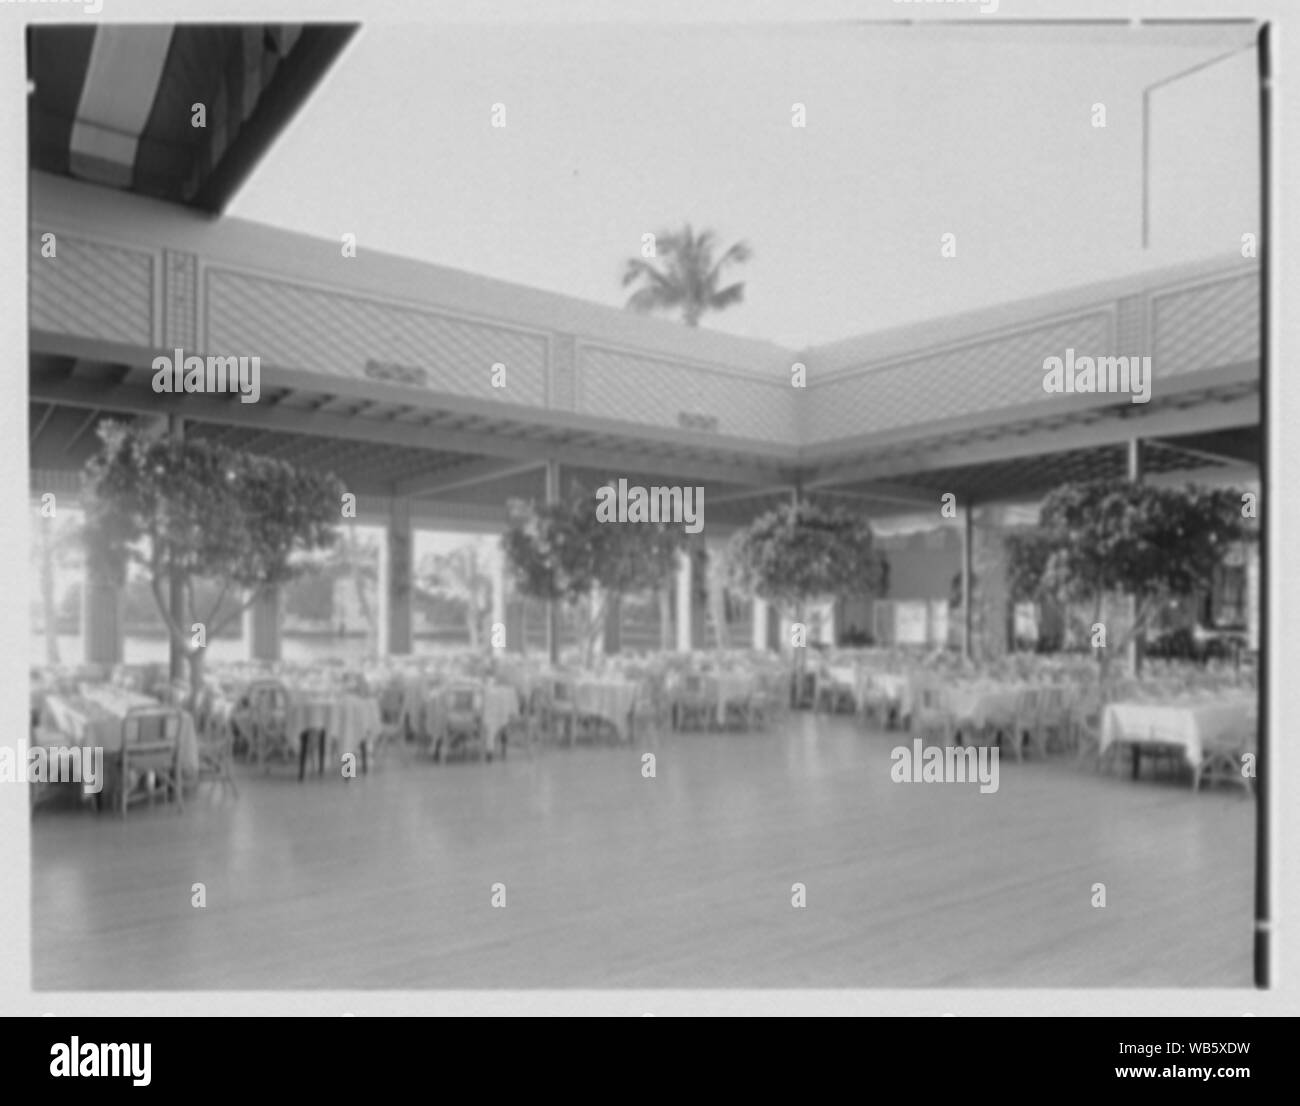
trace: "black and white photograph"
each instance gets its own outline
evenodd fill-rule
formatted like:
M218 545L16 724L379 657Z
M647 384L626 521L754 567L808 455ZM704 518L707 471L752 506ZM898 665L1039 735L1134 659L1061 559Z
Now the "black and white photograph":
M293 5L260 13L96 3L5 5L8 182L15 182L13 336L27 369L11 400L14 589L4 602L6 686L28 717L0 750L10 840L26 875L9 882L23 1010L167 1013L195 994L244 1012L359 1013L441 992L520 996L517 1013L585 994L568 1012L687 1013L751 993L759 1010L886 1013L870 996L901 992L913 1013L946 1014L1062 1012L1068 994L1092 1012L1295 1013L1279 956L1276 811L1289 805L1275 750L1291 738L1268 693L1290 679L1268 644L1289 629L1270 509L1285 364L1268 348L1283 309L1270 285L1270 9L1154 5L879 2L785 10L621 14L614 5L480 18L464 5Z

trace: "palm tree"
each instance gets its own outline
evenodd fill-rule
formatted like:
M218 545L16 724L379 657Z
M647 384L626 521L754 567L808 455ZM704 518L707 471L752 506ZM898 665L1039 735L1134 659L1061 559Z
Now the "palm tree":
M722 271L730 264L747 262L753 254L744 241L733 244L715 260L716 235L707 229L696 236L688 223L680 233L663 232L656 236L656 249L662 260L662 267L645 258L632 258L627 261L622 283L625 288L641 280L642 286L633 293L626 304L629 309L644 313L656 310L681 310L685 325L696 327L703 312L721 310L743 300L744 281L719 288Z
M492 607L492 579L486 557L481 557L483 542L471 540L444 553L431 553L422 559L418 576L418 590L424 595L455 603L463 608L470 649L476 651L488 641L482 631L489 620Z

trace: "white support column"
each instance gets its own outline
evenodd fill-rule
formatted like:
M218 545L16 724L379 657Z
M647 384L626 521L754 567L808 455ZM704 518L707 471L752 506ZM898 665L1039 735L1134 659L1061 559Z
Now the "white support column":
M489 629L489 645L498 625L502 627L502 633L505 634L506 616L506 567L504 554L497 550L494 556L491 578L491 625ZM504 638L501 648L492 647L494 652L505 652Z
M821 622L821 643L831 648L836 645L835 620L835 613L836 603L835 599L828 599L824 605Z
M1142 440L1136 437L1129 440L1127 452L1127 477L1131 483L1141 483L1143 479L1143 457ZM1128 659L1130 668L1135 676L1140 674L1142 665L1143 645L1142 634L1133 633L1128 644ZM1131 627L1137 616L1137 603L1135 597L1129 596L1127 603Z
M413 535L410 516L410 500L399 497L392 499L388 530L388 549L386 650L388 654L410 655L412 648L412 613Z
M244 639L249 660L275 662L281 659L282 640L281 635L281 609L282 589L274 587L254 601L244 612Z
M968 661L972 659L973 633L972 580L972 564L974 539L973 522L973 503L967 501L963 508L963 518L961 552L962 641L962 655L964 660Z
M171 616L185 634L189 634L191 628L187 624L194 613L186 610L185 576L174 568L169 572L168 587L168 603ZM169 673L171 681L188 680L189 675L186 650L183 644L173 639L169 636ZM168 418L168 434L173 442L182 443L185 437L185 424L183 418L173 415Z
M768 601L756 596L752 600L753 606L752 649L765 652L768 648Z
M676 576L676 649L679 652L689 652L693 649L692 636L692 559L688 550L678 553L678 564Z
M82 596L82 616L83 658L86 663L112 665L120 663L123 657L125 610L125 589L114 582L101 570L95 558L95 552L87 553Z
M546 605L547 647L549 660L552 665L558 664L560 657L560 614L558 602L551 600ZM560 466L556 460L547 460L545 472L545 496L547 505L554 505L560 501Z

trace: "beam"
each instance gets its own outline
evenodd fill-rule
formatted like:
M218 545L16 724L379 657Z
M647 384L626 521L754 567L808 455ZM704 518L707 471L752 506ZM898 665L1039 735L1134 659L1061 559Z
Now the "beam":
M470 462L428 474L398 481L394 487L394 495L424 496L472 486L529 472L545 467L546 461L540 458L530 461L516 462L491 459Z
M1231 428L1259 423L1260 401L1257 393L1230 400L1212 400L1195 407L1167 409L1154 413L1030 431L969 443L920 443L906 454L857 461L825 470L816 478L822 482L845 483L877 477L909 476L927 471L1026 458L1127 442L1132 436L1167 435Z
M879 493L880 497L890 497L906 499L924 499L928 501L932 496L932 490L905 484L877 481L870 481L870 487L873 492ZM834 482L832 478L827 476L813 476L801 482L805 490L816 490Z
M101 412L97 409L92 409L87 417L81 422L76 430L65 442L63 448L63 455L68 456L76 443L84 434L92 426L98 421Z
M850 499L856 502L904 508L908 510L921 510L932 507L939 493L924 500L918 499L906 499L874 494L868 491L861 491L842 489L823 486L809 490L808 495L825 496Z
M905 484L873 482L858 485L850 489L832 488L830 480L815 480L804 485L806 491L822 494L846 496L861 499L923 508L933 506L937 492Z
M1181 444L1176 440L1145 439L1145 445L1202 459L1214 464L1239 465L1243 463L1255 463L1253 457L1241 456L1239 452L1209 450Z
M29 434L29 447L35 445L47 423L57 408L54 404L47 405L39 420Z
M1161 486L1183 486L1189 483L1216 486L1225 486L1252 485L1259 481L1259 473L1257 467L1240 464L1230 466L1225 465L1160 473L1144 473L1144 483ZM1144 441L1144 445L1152 444Z
M1260 376L1258 360L1232 363L1215 369L1158 378L1152 383L1156 400L1147 404L1133 404L1112 393L1062 395L1013 406L994 408L944 419L862 434L811 445L802 451L803 460L810 464L831 464L845 455L896 446L909 446L923 439L938 441L982 433L999 433L1012 424L1025 424L1048 419L1073 422L1085 415L1131 417L1120 413L1157 406L1161 407L1178 398L1195 399L1198 394L1208 394L1216 390L1254 385L1257 390ZM1250 422L1258 423L1258 413Z
M297 42L280 63L271 81L262 92L252 112L191 201L194 207L216 214L221 212L262 158L285 126L294 117L358 29L360 24L319 24L303 26Z
M30 398L37 402L49 402L71 407L90 408L154 415L171 414L180 406L187 420L380 444L536 461L539 446L516 437L511 426L503 425L497 434L452 432L408 422L364 419L310 412L281 405L244 404L235 399L218 399L199 394L187 395L179 404L176 398L139 385L109 385L68 382L40 375L29 378ZM581 467L607 467L612 463L685 478L711 479L740 484L766 483L773 478L775 465L742 461L719 463L638 450L615 451L557 445L550 450L563 463Z
M305 395L320 395L325 389L332 398L391 406L429 414L483 420L496 426L509 421L524 427L545 428L558 435L592 434L604 438L630 439L657 446L747 456L758 455L769 463L796 463L800 451L794 445L720 434L702 437L699 432L582 413L391 384L370 379L321 374L261 363L261 383L263 393L280 389ZM72 357L130 367L152 375L152 362L160 351L150 347L35 329L30 331L29 348L34 356ZM174 397L165 395L154 398L174 404ZM196 401L198 394L184 397L187 404ZM487 452L467 447L466 452Z
M785 493L791 489L792 485L788 483L784 483L709 496L709 503L714 506L722 504L777 494Z

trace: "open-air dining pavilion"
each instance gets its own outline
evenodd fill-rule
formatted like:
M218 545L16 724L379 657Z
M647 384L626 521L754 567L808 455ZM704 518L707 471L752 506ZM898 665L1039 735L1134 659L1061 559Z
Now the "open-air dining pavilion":
M1077 287L804 350L683 326L456 270L219 215L225 201L343 47L348 29L309 28L201 43L242 57L241 108L195 158L122 165L87 139L76 101L88 55L34 53L33 121L76 116L76 126L33 128L30 204L30 492L76 506L101 422L113 420L334 473L355 500L355 525L383 528L380 650L360 671L332 673L330 692L282 664L283 602L272 592L247 611L247 662L213 674L232 702L183 712L188 760L162 808L112 821L78 808L39 813L33 822L33 985L39 989L564 986L1247 986L1254 818L1249 788L1202 788L1252 746L1255 659L1194 674L1166 661L1131 674L1128 699L1084 701L1076 686L1092 657L1019 654L1001 618L980 619L972 583L1010 610L1001 545L1014 517L1066 482L1107 478L1258 490L1261 441L1259 263L1229 256ZM528 621L502 561L493 567L491 620L505 637L483 655L431 662L413 650L414 536L423 530L502 533L510 500L546 502L617 479L704 488L703 548L718 552L738 529L791 499L854 511L885 530L904 521L957 534L955 558L896 570L885 601L828 601L791 702L790 612L750 595L725 648L709 616L696 558L681 554L658 650L624 650L620 604L608 606L600 656L579 670L555 602L541 626ZM948 746L986 730L1004 754L999 791L894 786L889 751L934 723ZM124 665L122 593L86 552L80 684L104 683ZM1151 398L1043 391L1044 356L1151 356ZM153 360L171 354L261 357L260 397L157 392ZM51 677L39 726L50 735L105 731L77 707L128 720L148 689L68 692ZM951 629L910 650L889 614L895 604L946 597L953 574L960 580ZM433 763L465 727L487 754L466 764ZM211 786L200 746L218 732L229 743ZM100 67L139 65L122 41L103 50ZM136 119L138 160L166 112ZM178 106L202 97L179 79L158 86ZM256 695L261 684L277 722L270 744ZM953 948L953 934L980 939L976 963ZM364 772L339 775L338 755L363 753ZM849 623L872 629L871 647L849 642ZM189 907L192 882L206 882L206 910ZM791 909L793 885L806 887L807 908Z

